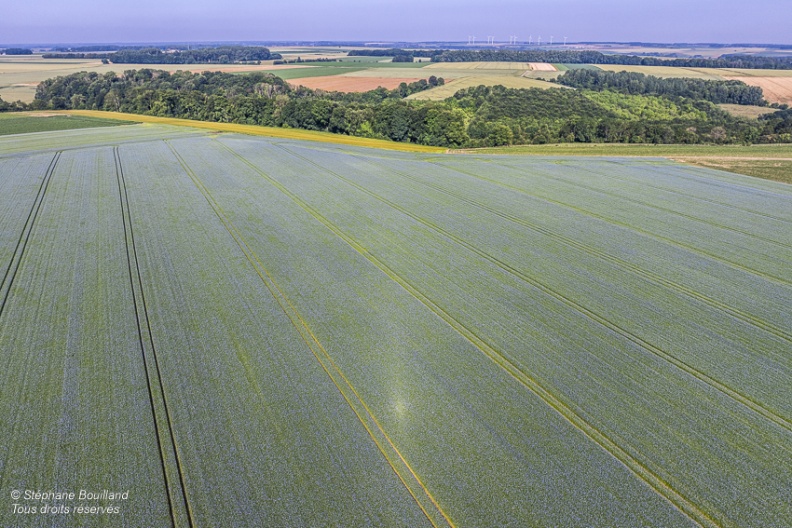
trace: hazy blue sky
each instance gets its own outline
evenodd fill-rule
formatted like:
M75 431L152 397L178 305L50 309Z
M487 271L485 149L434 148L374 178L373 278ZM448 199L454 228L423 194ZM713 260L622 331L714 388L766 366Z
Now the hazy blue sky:
M325 0L283 0L276 2L256 0L142 0L119 2L112 0L8 0L0 10L0 43L44 43L237 40L466 40L470 34L484 40L488 34L503 40L514 34L521 40L541 35L545 43L552 34L558 40L566 36L572 41L731 42L792 43L792 0L541 0Z

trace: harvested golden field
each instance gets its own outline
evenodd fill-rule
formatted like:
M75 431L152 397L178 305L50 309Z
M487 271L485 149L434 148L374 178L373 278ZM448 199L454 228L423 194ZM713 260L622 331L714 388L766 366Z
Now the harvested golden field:
M416 77L403 78L399 77L368 77L340 75L326 76L293 79L289 80L289 83L295 86L303 86L313 89L319 89L328 91L351 92L363 92L373 90L379 87L383 87L390 90L397 88L401 82L408 83L417 82L420 78Z
M792 77L792 70L772 69L754 69L744 68L740 69L734 68L725 68L721 69L711 68L700 68L699 71L715 74L725 78L744 77Z
M433 70L437 69L442 70L515 70L524 71L533 69L531 63L523 62L440 62L431 64L425 67Z
M765 99L770 102L792 104L792 77L733 77L732 79L741 81L749 85L762 88Z
M494 77L507 78L514 78L523 77L531 79L544 79L553 78L562 74L553 65L544 63L509 62L484 62L456 63L446 62L444 63L434 63L421 69L429 74L444 78L447 82L450 79L459 79L472 76L486 78L487 82L482 84L490 84L489 79ZM509 80L494 84L503 84L510 87L520 87L507 84ZM366 72L358 72L359 75Z
M722 79L722 75L718 74L719 70L715 69L672 67L674 66L642 66L620 65L603 65L597 64L598 68L605 71L620 72L624 71L631 72L642 73L646 75L652 75L664 78L672 78L679 77L709 79L714 80Z
M558 71L556 67L552 64L548 63L539 63L533 62L529 63L530 69L534 71L553 72Z
M497 76L485 75L472 75L450 80L446 80L446 84L438 87L411 95L407 99L422 100L442 100L453 96L456 92L465 88L475 87L480 85L491 86L501 85L510 88L540 88L544 89L555 88L563 89L564 87L544 81L522 77Z

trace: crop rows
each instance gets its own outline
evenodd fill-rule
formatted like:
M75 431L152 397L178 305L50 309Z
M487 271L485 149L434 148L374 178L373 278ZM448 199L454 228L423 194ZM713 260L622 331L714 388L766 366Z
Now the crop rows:
M440 508L460 525L537 523L541 525L564 525L581 516L593 522L600 507L613 511L616 524L647 524L654 515L658 524L678 523L661 498L638 498L649 490L631 479L625 468L592 443L583 454L574 452L586 444L584 435L559 416L553 414L543 401L489 360L427 307L399 286L398 277L388 276L330 229L276 185L271 189L262 186L262 175L241 159L191 148L192 168L221 204L257 255L264 255L272 273L342 372L419 475L426 475L423 482L437 497ZM576 467L574 475L536 453L538 439ZM588 489L574 486L569 478L581 478L601 484ZM648 501L654 505L649 511L628 506ZM260 213L252 219L246 212L253 208ZM185 149L181 142L175 143L182 153ZM465 373L479 373L470 380Z
M715 260L786 285L792 284L792 273L783 259L790 247L786 244L763 240L761 235L754 237L723 226L685 217L683 222L678 216L640 203L640 198L620 199L617 192L599 190L588 185L587 181L571 183L562 175L569 170L560 164L546 163L536 167L532 172L527 174L517 169L510 170L503 164L497 165L503 170L491 171L481 171L477 174L519 191L569 207L589 215L677 245ZM768 199L768 206L777 211L785 211L783 205L788 198L788 192L778 191L777 196ZM542 186L534 185L537 179L541 180ZM458 162L451 162L449 166L458 166ZM581 188L589 192L580 192ZM584 174L591 172L584 169Z
M18 251L18 269L9 279L8 296L0 316L0 345L3 376L0 380L0 429L4 438L1 473L3 490L133 490L125 510L118 515L126 523L143 513L152 524L168 523L169 516L143 370L137 351L138 338L124 256L124 238L111 148L60 153L47 171L45 185L31 209L29 228ZM20 525L31 518L11 515L10 504L2 516L4 526ZM66 518L44 517L46 524L66 524Z
M788 526L792 485L792 349L789 215L792 193L785 187L662 162L422 155L226 135L217 137L109 129L106 137L65 133L62 139L27 138L29 152L0 139L0 367L0 435L0 489L130 489L122 523L130 525L223 526L391 525L396 526ZM118 525L118 517L84 519L86 525ZM0 525L17 523L8 509L0 509ZM48 524L71 525L65 516Z
M734 322L729 317L713 326L690 324L686 316L697 318L710 315L705 311L685 313L685 305L677 298L663 302L662 292L640 284L651 296L615 297L612 304L630 307L632 317L645 303L647 312L657 314L658 322L638 320L632 335L663 330L690 343L700 340L701 362L719 369L722 363L711 355L717 352L735 372L742 372L740 354L770 355L765 362L745 361L773 379L766 390L758 388L767 381L750 377L750 382L724 387L738 392L756 390L770 411L760 414L726 394L717 395L712 384L703 385L687 371L660 361L634 340L613 339L612 330L591 317L590 310L569 310L569 295L575 294L589 302L608 302L608 289L623 289L624 273L599 279L600 287L587 276L598 271L590 264L576 275L569 275L563 268L572 266L572 258L550 260L539 244L526 243L528 247L519 249L520 238L492 219L479 222L458 210L429 204L426 210L457 221L468 230L463 237L390 206L342 181L355 171L344 166L344 177L329 178L341 160L323 163L325 177L317 178L296 159L278 161L276 153L259 150L250 157L260 167L266 158L276 179L336 227L460 323L538 379L563 387L557 396L603 430L625 439L624 446L634 447L637 458L695 498L719 488L721 498L754 478L758 488L772 488L782 477L776 472L779 453L752 453L756 460L734 459L730 475L720 475L724 447L735 437L760 439L766 434L776 434L774 444L782 445L789 432L787 418L773 408L789 401L783 396L768 404L788 376L788 346L756 331L742 330L746 343L741 350L718 334L730 332ZM494 251L510 242L530 264L504 261ZM701 408L689 408L688 401L708 402L707 412L720 416L705 429L701 422ZM697 470L680 481L672 468L694 464ZM747 347L752 338L761 339L755 352ZM597 306L597 311L611 315L615 307ZM503 321L519 321L521 328L504 326ZM751 513L775 518L780 512ZM773 349L778 354L781 368L773 362ZM683 315L675 321L669 316L678 310ZM372 188L381 190L381 182L369 182ZM766 474L756 475L756 467L765 467ZM574 334L566 335L568 328L577 328ZM480 291L490 292L483 300ZM586 298L579 292L592 292ZM555 346L545 344L553 338ZM727 511L729 503L719 505Z

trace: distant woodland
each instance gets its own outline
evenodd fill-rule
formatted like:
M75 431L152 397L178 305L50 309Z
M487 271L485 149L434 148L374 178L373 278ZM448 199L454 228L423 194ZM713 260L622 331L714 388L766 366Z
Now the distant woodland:
M499 62L505 61L516 62L543 62L577 64L603 64L657 66L708 68L788 69L792 69L792 57L772 57L748 55L725 55L717 59L699 58L678 58L674 59L628 55L607 55L596 51L562 50L454 50L432 55L432 62L474 62L478 61Z
M407 101L406 96L442 84L442 79L433 77L390 90L382 88L364 93L344 93L295 88L276 76L261 72L246 74L169 72L146 69L125 71L122 75L84 72L48 80L39 85L35 101L30 105L0 103L0 109L96 109L209 121L297 128L455 148L567 142L672 143L747 143L792 142L792 111L785 108L757 119L737 118L721 110L714 102L726 101L747 104L765 104L759 90L735 81L667 81L645 76L594 74L571 70L559 77L558 82L580 89L512 89L482 86L462 90L444 101Z
M740 81L719 81L690 78L664 78L632 72L614 72L579 69L568 71L557 80L560 84L581 89L600 91L611 91L631 95L652 95L682 97L695 100L705 100L717 104L721 103L762 106L766 104L761 88L748 85Z
M33 52L32 49L22 48L5 48L7 49L0 50L3 54L8 55L32 55Z
M123 48L115 52L95 53L49 53L42 56L46 59L101 59L116 64L226 64L265 61L265 60L280 59L282 55L271 53L268 48L251 46L225 46L220 47L196 49L192 50L169 50L164 51L158 48L129 49Z
M613 54L607 55L597 51L577 50L526 50L504 49L466 50L414 50L392 49L365 49L349 51L349 56L383 56L404 57L428 57L434 62L543 62L573 64L631 65L709 68L785 69L792 69L792 58L745 55L725 55L717 59L701 58L666 58Z

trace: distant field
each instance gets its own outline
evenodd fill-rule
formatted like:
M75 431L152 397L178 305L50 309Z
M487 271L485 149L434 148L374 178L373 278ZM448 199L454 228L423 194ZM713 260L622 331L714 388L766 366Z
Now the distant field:
M476 87L481 85L490 86L501 85L507 88L536 88L549 89L553 88L557 89L564 88L559 85L535 79L524 77L498 76L487 75L474 75L470 76L465 76L452 79L446 79L446 84L435 88L410 95L407 99L422 100L442 100L452 96L458 91L465 88Z
M558 63L554 65L557 70L563 72L563 71L583 69L590 70L601 70L598 66L590 64L578 64Z
M777 109L764 106L757 106L733 104L720 104L717 106L738 117L753 118L757 118L762 115L775 112Z
M308 62L307 64L318 66L326 65L332 67L362 67L370 69L419 69L427 67L430 65L429 59L423 59L423 62L392 62L390 58L376 57L359 57L353 56L344 58L339 62L332 63L312 62ZM360 60L363 59L371 59L375 58L379 60Z
M295 65L296 67L286 70L266 70L285 80L290 81L293 79L297 79L311 77L323 77L333 75L347 74L353 72L366 70L366 66L319 66Z
M333 76L322 76L292 79L289 80L290 84L297 86L301 85L313 89L320 89L329 91L352 92L363 92L373 90L379 87L383 87L390 90L397 88L403 82L407 84L420 80L420 77L407 78L389 77L358 77L343 75L335 75Z
M33 102L37 85L42 81L51 78L68 75L82 71L95 72L101 74L109 72L122 73L127 70L148 68L170 71L190 71L194 72L211 71L235 72L268 71L278 73L283 69L290 69L292 65L286 66L273 66L271 61L266 61L260 65L239 64L235 65L201 64L180 65L164 64L103 64L98 60L72 59L54 60L43 60L39 54L22 58L0 56L0 97L6 101L20 100L27 103Z
M529 64L531 70L535 71L550 72L554 72L559 70L552 64L548 63L539 63L533 62Z
M696 46L676 46L672 47L648 46L638 46L626 44L588 44L586 45L569 45L573 49L584 49L598 51L609 54L616 53L626 55L671 54L675 54L681 57L695 57L700 56L710 58L716 58L724 54L775 54L780 53L773 48L759 47L746 47L734 46L730 47Z
M438 62L427 66L427 69L450 70L511 70L526 71L534 69L531 65L546 64L544 63L510 62Z
M115 120L104 118L58 114L24 113L0 113L0 135L6 135L75 129L129 125L130 121Z
M687 68L667 66L643 66L621 65L612 65L595 65L600 69L606 71L619 72L623 71L641 73L666 78L684 77L717 80L722 79L722 76L718 74L716 69L703 69Z
M697 158L694 157L690 158L680 158L679 161L703 167L721 170L749 176L792 184L792 157L785 159L752 159L707 157Z
M712 68L699 68L694 70L707 74L717 75L724 78L747 77L755 77L766 78L770 77L777 78L787 78L792 77L792 70L756 69L751 69L747 68L743 69L729 68L720 69Z

